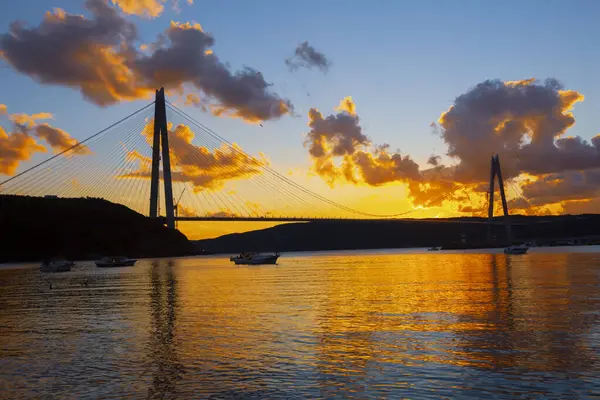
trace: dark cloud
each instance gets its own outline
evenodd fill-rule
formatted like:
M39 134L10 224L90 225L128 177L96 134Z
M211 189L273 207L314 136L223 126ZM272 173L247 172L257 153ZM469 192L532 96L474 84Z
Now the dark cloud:
M144 98L151 98L156 88L163 86L167 89L183 91L185 85L192 85L203 93L202 98L215 115L226 115L240 118L252 122L278 118L292 111L292 104L270 91L270 86L259 71L247 67L234 73L209 49L214 43L213 37L203 31L199 24L179 23L173 22L152 46L143 46L146 51L138 50L135 44L137 37L136 27L122 16L104 0L87 0L85 4L93 18L69 14L60 9L47 13L39 26L30 28L19 22L12 23L9 33L0 35L0 49L3 59L16 70L44 84L57 84L80 89L85 98L101 106Z
M168 44L159 48L150 56L140 55L135 62L135 68L146 81L153 82L155 86L163 86L167 88L179 87L185 82L190 83L203 92L207 98L216 101L210 106L213 114L239 117L252 122L279 118L292 110L291 103L280 98L269 90L269 85L260 72L248 67L233 73L212 53L207 50L215 43L213 37L203 31L199 25L172 23L166 33Z
M503 82L495 80L482 82L466 93L458 97L448 111L442 114L439 121L442 137L448 146L448 155L457 160L455 179L462 182L473 182L486 180L489 170L489 159L492 154L499 153L505 177L513 177L522 173L539 174L600 167L597 142L588 143L580 138L566 138L562 137L575 121L570 110L575 103L583 100L583 96L576 91L564 90L556 80L548 80L542 85L531 79L526 81Z
M542 145L527 144L520 149L518 163L520 171L537 175L563 171L584 170L600 167L600 135L596 135L589 143L580 137L566 137L555 140L554 143L542 146Z
M298 45L294 52L293 56L285 60L285 62L292 71L301 67L310 69L311 68L316 67L320 69L324 72L328 72L331 63L327 58L325 54L316 50L305 41Z
M600 197L600 169L594 169L583 171L569 171L544 175L539 177L535 180L531 180L522 184L521 189L524 196L534 206L538 206L559 203L572 200L587 200L593 198Z
M53 127L46 123L37 125L34 130L35 134L40 138L45 140L51 147L57 153L67 150L78 144L79 142L73 138L66 132L58 128ZM78 154L82 155L91 153L90 149L84 145L80 145L72 149L72 154Z
M588 199L577 201L570 201L563 204L562 212L565 214L597 214L600 210L600 196L595 198Z
M354 108L354 104L351 97L346 97L340 104L337 114L325 117L316 109L312 107L309 111L309 126L311 129L307 135L305 144L308 145L309 153L314 157L322 157L329 152L333 156L342 156L348 154L354 154L358 147L369 145L370 142L367 136L363 134L359 118L356 114Z
M313 108L308 112L310 130L307 135L305 143L313 162L313 171L323 178L332 186L337 182L361 183L373 186L378 186L391 182L400 181L404 182L421 181L422 177L418 164L407 155L403 155L398 152L392 152L387 144L377 146L372 144L369 138L363 133L359 118L356 112L356 107L351 97L345 97L336 109L336 113L324 117L322 113Z
M437 167L441 158L442 157L435 155L431 155L428 159L427 163L432 166Z

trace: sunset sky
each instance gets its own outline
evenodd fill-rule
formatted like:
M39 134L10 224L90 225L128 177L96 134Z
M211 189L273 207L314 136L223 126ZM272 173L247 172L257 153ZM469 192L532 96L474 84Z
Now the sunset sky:
M600 38L600 2L594 1L387 1L355 2L327 1L279 2L156 0L57 0L20 2L3 1L0 7L0 127L0 182L95 133L153 100L154 89L165 85L170 101L253 157L268 161L273 169L321 195L361 211L384 214L417 210L411 217L481 215L486 200L482 188L489 174L489 156L499 152L513 212L538 214L600 212L600 83L600 54L596 38ZM181 166L181 178L201 197L203 190L232 191L243 184L244 174L211 175L184 156L205 146L206 159L220 154L173 121L172 133L180 139L173 155ZM181 229L191 238L210 237L223 233L267 226L258 224L182 224ZM194 210L195 215L235 211L230 209ZM248 163L231 158L226 160L233 169ZM83 148L74 157L95 157ZM144 161L140 157L136 172L140 176ZM517 197L515 186L526 200ZM450 191L452 196L436 201Z

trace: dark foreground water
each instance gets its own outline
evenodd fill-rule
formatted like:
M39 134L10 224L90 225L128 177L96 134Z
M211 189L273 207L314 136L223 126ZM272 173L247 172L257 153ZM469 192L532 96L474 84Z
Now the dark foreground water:
M102 270L85 264L63 274L41 274L36 266L0 267L0 397L5 398L394 398L591 398L600 393L600 249L588 247L584 253L565 253L576 249L555 249L550 253L537 249L522 257L493 254L405 253L390 251L334 253L299 253L282 256L279 266L234 267L226 257L144 260L131 268Z

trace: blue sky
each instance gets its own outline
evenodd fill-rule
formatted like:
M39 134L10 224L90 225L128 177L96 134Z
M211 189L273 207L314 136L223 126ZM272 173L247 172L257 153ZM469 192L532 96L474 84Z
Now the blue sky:
M264 124L264 128L248 125L241 121L214 117L191 107L189 112L224 136L241 144L250 152L265 151L275 164L283 167L307 164L307 155L302 146L309 107L316 107L330 113L344 96L353 96L365 131L377 143L385 142L423 162L432 151L443 152L445 145L432 134L428 125L447 109L455 97L482 80L493 78L508 80L555 77L568 88L582 92L587 98L574 109L577 123L572 132L589 139L600 130L594 110L600 109L600 88L596 82L600 65L600 54L595 40L600 34L597 18L600 14L600 3L595 1L512 1L495 3L482 1L386 1L364 2L330 1L280 2L196 1L194 5L181 4L179 14L168 7L160 17L150 20L132 16L144 41L150 42L173 20L198 22L216 38L215 53L235 69L248 65L261 71L277 93L292 100L300 117L287 117ZM102 108L85 101L77 90L40 84L7 68L0 68L0 79L4 82L1 101L7 104L11 112L51 112L55 114L54 124L81 139L137 108L143 103L125 103ZM81 1L56 1L50 2L2 2L0 17L0 26L5 32L11 21L19 19L36 26L46 11L56 6L72 13L86 13ZM332 67L326 75L317 70L289 72L283 61L305 39L333 61Z

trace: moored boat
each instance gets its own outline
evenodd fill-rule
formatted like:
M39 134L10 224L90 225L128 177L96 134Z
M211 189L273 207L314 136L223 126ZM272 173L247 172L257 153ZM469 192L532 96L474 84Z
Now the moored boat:
M442 249L442 247L441 246L437 247L435 246L427 249L429 250L427 251L438 251Z
M133 266L138 260L122 256L113 256L111 257L105 257L100 260L95 261L96 267L118 267Z
M512 245L510 246L505 248L504 251L505 254L526 254L529 248L527 245Z
M65 272L70 271L74 263L71 261L60 259L55 260L45 261L40 266L40 272Z
M277 252L273 254L264 254L253 252L247 252L230 258L230 261L232 261L237 265L249 265L272 264L276 264L277 261L280 255L281 254Z

